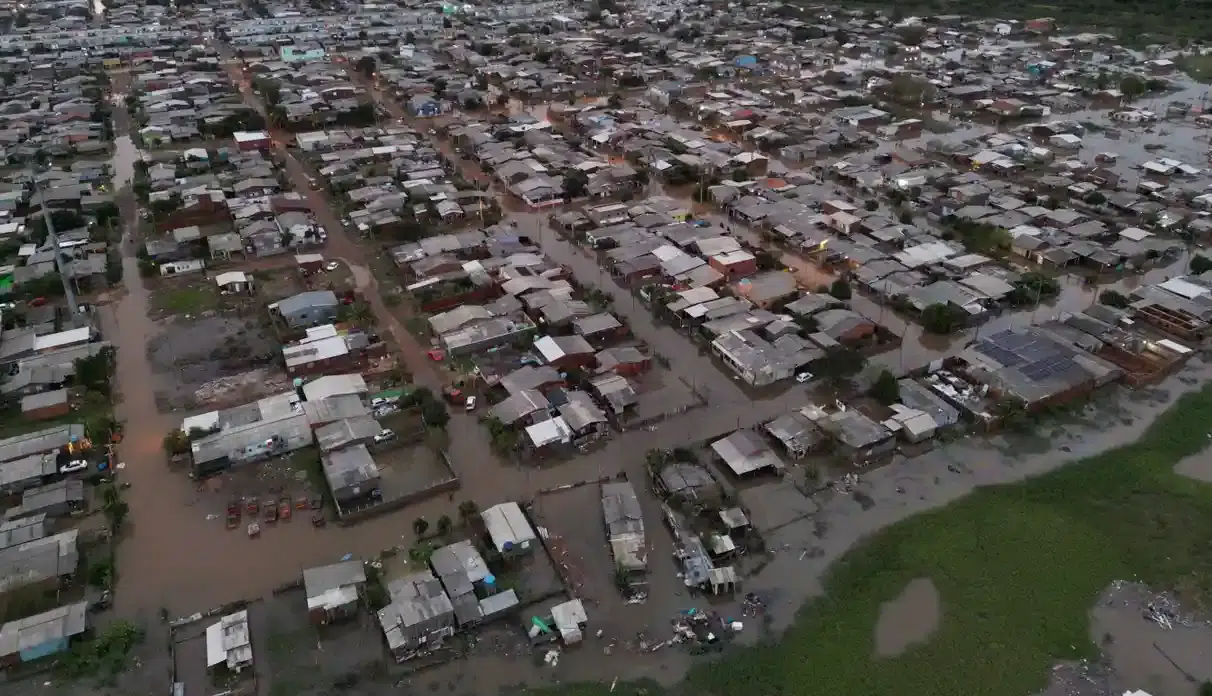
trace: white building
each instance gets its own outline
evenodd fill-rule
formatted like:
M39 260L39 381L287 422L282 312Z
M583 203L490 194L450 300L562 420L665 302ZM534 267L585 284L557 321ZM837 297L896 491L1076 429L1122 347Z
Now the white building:
M212 669L224 664L228 670L237 673L254 664L248 622L248 614L246 610L223 617L219 622L208 627L206 632L207 660L208 668Z

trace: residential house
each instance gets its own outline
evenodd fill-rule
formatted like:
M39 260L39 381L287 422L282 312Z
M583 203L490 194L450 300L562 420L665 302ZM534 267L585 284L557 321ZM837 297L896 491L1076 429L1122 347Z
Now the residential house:
M82 635L88 628L87 602L77 602L24 618L0 624L0 666L11 667L68 651L72 639Z
M351 560L325 566L306 569L303 572L303 583L307 602L309 618L312 624L321 625L350 618L356 615L359 605L361 591L366 582L365 566L361 561Z
M270 312L282 318L290 328L304 328L332 322L336 319L340 304L334 292L329 289L302 292L269 305Z
M517 502L506 502L491 507L481 512L481 516L492 542L498 553L507 558L527 555L535 549L538 543L536 534Z

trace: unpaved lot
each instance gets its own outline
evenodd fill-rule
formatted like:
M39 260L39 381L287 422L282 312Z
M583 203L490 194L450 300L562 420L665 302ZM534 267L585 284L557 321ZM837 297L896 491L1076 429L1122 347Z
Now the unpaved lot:
M231 381L233 377L261 368L268 371L251 380L235 381L252 385L272 385L276 370L278 344L256 318L214 314L185 320L171 320L161 325L160 333L148 343L147 349L149 360L157 377L156 403L161 411L196 408L201 405L217 380ZM222 401L222 394L211 394L212 400ZM203 395L195 393L203 386L208 386Z

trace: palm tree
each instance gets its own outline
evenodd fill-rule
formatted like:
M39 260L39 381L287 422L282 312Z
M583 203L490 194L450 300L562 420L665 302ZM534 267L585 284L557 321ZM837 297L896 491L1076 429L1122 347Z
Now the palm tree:
M413 525L412 525L415 535L419 537L423 536L429 527L429 523L421 516L414 520Z
M437 522L437 528L438 534L444 536L449 533L453 525L451 518L447 515L442 515Z
M458 510L461 521L465 524L474 518L479 513L478 505L473 501L467 500L460 503L458 507Z

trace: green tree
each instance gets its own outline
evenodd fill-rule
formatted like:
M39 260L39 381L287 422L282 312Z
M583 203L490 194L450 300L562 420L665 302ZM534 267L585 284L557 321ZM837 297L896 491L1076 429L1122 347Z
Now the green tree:
M187 434L183 430L177 429L168 433L163 440L163 448L166 454L170 456L184 454L190 451L190 440Z
M1191 272L1195 274L1202 274L1212 269L1212 260L1201 254L1196 254L1191 259L1189 266Z
M77 359L74 363L75 371L75 383L87 390L95 392L106 397L110 397L110 380L114 365L112 348L106 348L101 350L95 355Z
M890 405L897 402L900 396L899 391L899 383L895 375L887 370L882 370L873 384L870 392L871 396L884 405Z
M852 291L850 286L846 280L840 278L832 282L829 288L829 294L836 298L843 301L848 300L852 297Z
M926 307L921 314L921 322L923 327L927 332L940 335L947 335L962 327L962 319L959 315L959 310L946 303L936 303Z
M416 536L420 537L425 534L429 527L429 522L422 517L417 517L412 524L412 528Z
M441 515L437 522L437 533L443 536L448 535L453 526L452 519L447 515Z
M355 70L364 77L368 79L374 76L377 65L375 58L368 55L359 59L355 64Z
M112 533L117 534L120 530L129 511L129 505L122 500L118 490L114 485L108 484L102 490L102 509L109 523Z
M1130 302L1129 298L1122 294L1114 290L1105 290L1099 294L1099 303L1115 308L1125 309L1129 306Z
M440 401L432 398L421 403L420 410L423 419L427 426L438 428L444 428L450 419L450 415L446 408Z
M1105 195L1098 191L1094 191L1084 196L1084 201L1089 204L1097 206L1105 203L1107 199Z
M1126 99L1131 100L1145 93L1146 88L1145 82L1141 78L1134 75L1127 75L1120 81L1120 90Z
M579 170L574 170L564 177L563 190L564 194L567 199L573 199L583 197L587 192L589 178L586 172Z
M816 362L814 372L834 385L839 387L844 385L853 377L863 370L866 364L865 358L858 352L844 348L833 348L826 351L825 356Z
M765 249L760 249L754 252L755 261L759 270L772 270L781 267L781 261L777 255Z
M1020 307L1037 304L1046 299L1054 297L1060 293L1060 283L1053 278L1037 272L1029 272L1024 274L1013 283L1013 289L1007 298L1011 305Z
M463 524L467 524L472 520L478 516L479 512L478 506L474 501L468 500L464 500L458 506L458 514Z

